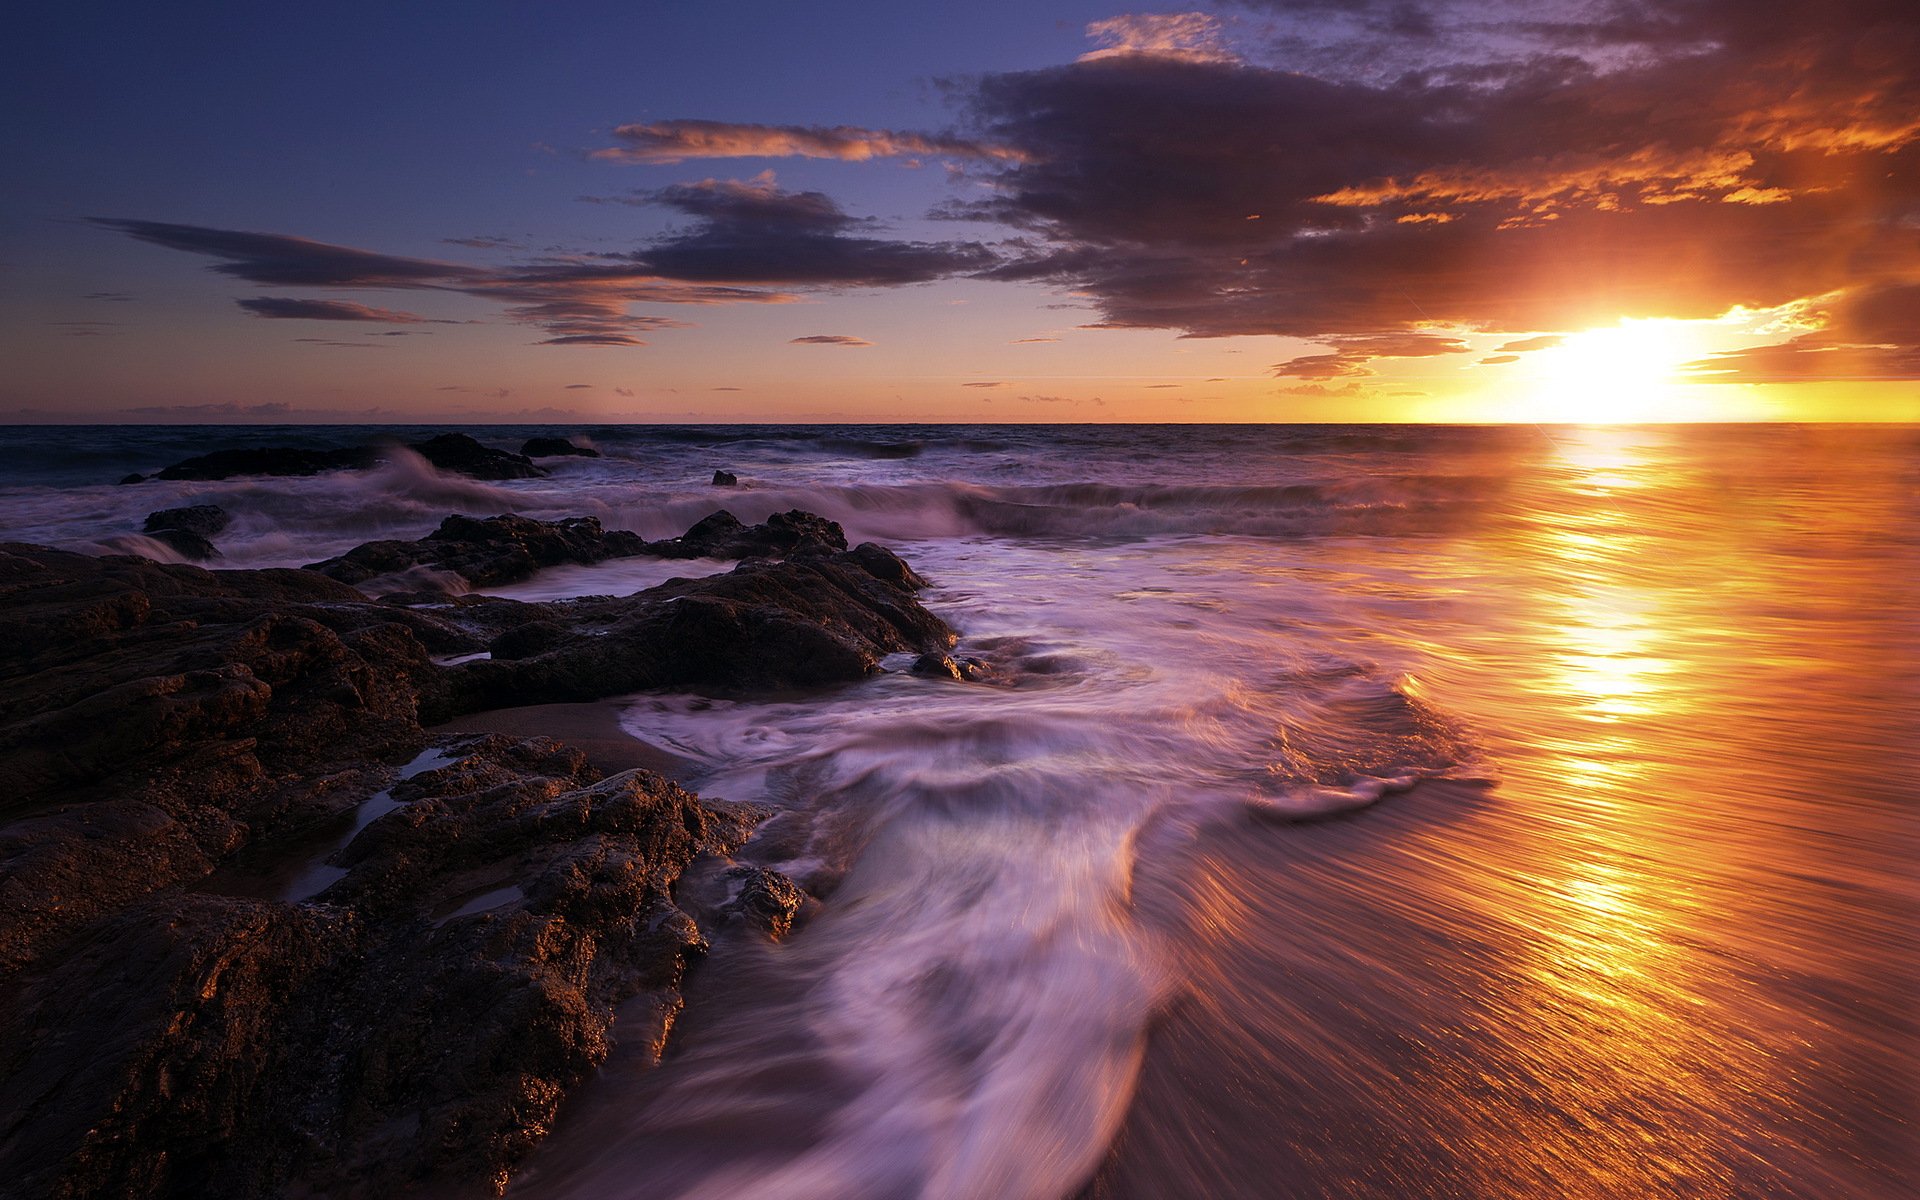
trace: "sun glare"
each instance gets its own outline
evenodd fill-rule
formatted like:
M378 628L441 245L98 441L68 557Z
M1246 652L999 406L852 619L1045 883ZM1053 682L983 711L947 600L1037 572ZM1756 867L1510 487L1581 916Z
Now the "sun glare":
M1536 376L1530 399L1541 420L1574 423L1606 423L1656 421L1676 418L1686 399L1678 368L1707 354L1700 322L1646 319L1622 321L1617 325L1571 334L1562 344L1532 356L1529 373Z

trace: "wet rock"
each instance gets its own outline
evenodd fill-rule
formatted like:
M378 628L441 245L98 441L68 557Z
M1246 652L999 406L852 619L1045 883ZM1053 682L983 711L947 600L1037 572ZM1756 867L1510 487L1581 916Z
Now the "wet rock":
M341 448L281 447L226 449L190 458L164 468L151 478L170 480L221 480L239 476L309 476L332 470L363 469L377 465L389 456L382 447L371 445ZM450 433L406 446L437 468L485 480L505 480L545 476L546 472L524 456L485 446L466 434Z
M724 509L699 521L679 538L648 543L644 553L669 558L703 558L736 559L751 557L789 557L800 553L842 551L848 548L843 529L834 521L798 509L772 515L762 524L748 526Z
M446 433L420 443L409 443L408 448L419 454L437 468L482 480L496 481L527 478L543 477L548 473L531 462L530 457L488 447L465 434Z
M145 482L148 477L140 473L131 473L118 480L118 484L123 485L135 484Z
M711 481L713 486L737 486L738 480L736 474L723 470L716 470Z
M189 560L197 562L209 561L221 557L220 553L208 538L198 533L183 529L165 528L150 532L148 536L167 545Z
M231 516L218 505L199 504L152 512L145 520L143 531L150 534L168 530L178 530L209 538L225 530L231 523Z
M995 674L990 665L977 658L950 655L943 653L929 653L919 656L912 665L911 672L916 675L970 682L987 681Z
M600 457L599 452L593 448L577 446L567 439L556 437L537 437L526 440L519 453L530 458L563 456Z
M729 918L739 920L775 939L785 938L789 933L807 897L787 876L761 867L740 866L728 870L727 878L738 885L738 893L721 909Z
M221 450L190 458L162 469L151 479L208 481L243 476L309 476L328 471L371 467L380 460L373 448L318 449L294 447L273 447Z
M432 534L413 542L385 541L364 544L344 555L310 565L308 569L356 586L425 566L451 572L475 586L495 586L527 579L541 568L565 564L587 564L644 553L646 544L636 533L603 530L597 518L586 517L550 522L512 515L483 518L448 516Z
M948 646L952 635L883 554L820 550L626 596L537 604L468 596L419 609L374 601L314 570L225 571L0 544L0 1139L0 1190L25 1196L232 1197L494 1193L551 1124L562 1098L604 1058L616 1008L623 1042L661 1048L679 1005L681 972L733 918L772 935L789 929L803 898L774 873L748 871L727 913L683 909L675 894L692 861L723 872L764 811L700 799L645 771L601 777L580 752L548 739L471 738L446 750L452 760L399 781L394 767L424 749L420 714L677 685L762 689L860 677L886 652ZM279 900L274 882L323 861L341 876L308 903ZM512 520L453 524L448 545L520 544ZM438 667L433 658L474 654L491 641L519 657ZM353 835L355 813L377 796L394 806Z
M488 660L462 664L443 675L440 689L424 701L436 719L505 705L585 700L652 688L697 686L744 692L821 686L857 680L877 671L880 659L893 652L945 650L955 637L944 621L920 605L910 585L872 573L873 555L815 553L782 561L749 559L727 574L675 581L623 598L594 597L532 605L477 597L458 602L448 619L476 628L499 627Z
M0 1122L11 1178L27 1195L262 1196L283 1193L393 1195L422 1186L472 1195L496 1191L553 1120L561 1099L606 1057L615 1008L643 996L652 1019L622 1026L622 1038L664 1039L688 959L704 950L706 937L670 899L675 882L697 856L731 854L764 814L743 806L712 806L645 771L598 779L578 753L543 738L520 742L496 736L463 748L461 761L403 784L406 803L355 839L346 875L313 905L180 893L153 898L105 922L83 950L29 981L19 1008L25 1039L10 1044ZM503 901L463 912L476 887ZM68 1030L93 1033L78 1058Z

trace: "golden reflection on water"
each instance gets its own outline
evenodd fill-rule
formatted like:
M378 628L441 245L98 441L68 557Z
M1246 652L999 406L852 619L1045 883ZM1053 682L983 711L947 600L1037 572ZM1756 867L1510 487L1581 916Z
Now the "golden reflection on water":
M1479 1147L1507 1178L1482 1180L1485 1193L1505 1193L1520 1162L1568 1195L1640 1195L1682 1188L1693 1196L1750 1194L1766 1172L1726 1144L1764 1129L1779 1098L1812 1045L1782 996L1742 988L1741 971L1770 966L1766 958L1729 963L1727 953L1750 948L1777 960L1774 920L1804 918L1793 906L1820 900L1780 873L1807 854L1802 821L1818 818L1819 796L1770 797L1802 765L1782 761L1807 750L1754 728L1753 704L1791 661L1758 632L1773 614L1805 603L1792 563L1760 565L1751 527L1726 523L1699 462L1675 454L1659 429L1560 430L1540 485L1550 490L1526 506L1506 545L1508 651L1484 658L1512 677L1477 697L1512 740L1501 749L1512 802L1533 810L1499 828L1507 872L1473 877L1455 898L1485 907L1480 920L1519 926L1507 945L1514 984L1486 996L1481 1018L1518 1058L1523 1098L1501 1143ZM1743 905L1726 887L1774 888L1773 900ZM1828 1115L1801 1110L1792 1123L1819 1130ZM1804 1177L1796 1183L1819 1195L1825 1185Z
M1357 612L1316 633L1375 648L1383 626L1412 641L1422 697L1466 721L1498 766L1502 786L1479 802L1445 791L1390 800L1347 822L1281 831L1263 844L1224 834L1167 877L1166 890L1204 899L1205 922L1190 929L1208 986L1150 1049L1139 1112L1091 1195L1600 1197L1905 1196L1915 1158L1914 760L1914 474L1909 462L1818 431L1755 435L1644 428L1543 431L1538 456L1512 464L1512 489L1477 526L1403 548L1359 542L1276 569L1351 577ZM1388 553L1412 563L1420 585L1360 586ZM1193 1079L1238 1092L1261 1120L1197 1099Z

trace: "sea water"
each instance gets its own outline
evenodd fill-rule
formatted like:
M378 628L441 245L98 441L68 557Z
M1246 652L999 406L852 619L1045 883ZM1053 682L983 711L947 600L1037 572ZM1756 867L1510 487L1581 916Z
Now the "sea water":
M1918 434L1910 429L1822 427L915 427L472 428L491 445L565 431L603 457L543 460L551 478L490 484L443 475L402 451L382 468L297 479L112 484L216 445L341 445L435 430L109 428L9 430L0 537L176 558L136 531L151 509L216 502L234 515L215 566L298 566L379 537L421 537L449 513L583 516L661 538L724 506L746 522L800 507L895 548L933 584L923 597L988 671L974 684L912 676L903 661L862 684L799 697L658 694L614 700L629 731L681 754L702 793L775 807L745 856L789 873L819 899L787 942L726 941L689 983L689 1003L662 1063L626 1047L574 1098L517 1187L524 1196L866 1197L1469 1196L1897 1196L1915 1174L1915 714ZM497 592L527 598L623 593L731 564L638 559L552 570Z

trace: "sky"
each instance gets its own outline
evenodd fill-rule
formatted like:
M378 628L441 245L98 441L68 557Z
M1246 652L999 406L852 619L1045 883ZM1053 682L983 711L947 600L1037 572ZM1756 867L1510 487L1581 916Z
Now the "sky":
M634 0L622 4L39 5L9 17L0 152L0 421L1377 421L1920 420L1920 4L1896 0L1251 0L1154 10L1056 0L938 5Z

